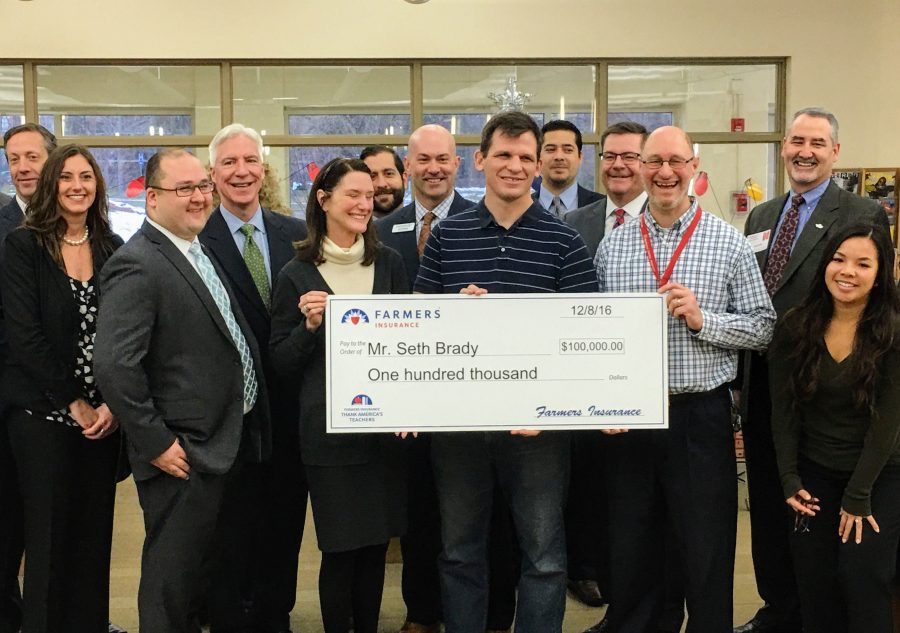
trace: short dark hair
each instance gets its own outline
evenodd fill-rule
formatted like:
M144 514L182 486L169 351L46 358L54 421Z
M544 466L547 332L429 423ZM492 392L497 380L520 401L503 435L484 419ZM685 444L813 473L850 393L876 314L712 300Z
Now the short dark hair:
M542 142L542 133L532 117L523 112L517 111L509 111L496 114L486 123L482 131L479 149L482 155L487 155L491 146L494 133L498 131L505 136L516 138L531 131L536 140L536 155L540 153Z
M398 173L403 174L405 170L402 160L394 149L385 145L371 145L364 148L360 154L359 159L365 161L366 158L383 153L388 153L392 155Z
M306 238L294 244L297 259L309 263L320 264L325 261L322 246L327 233L326 213L319 202L317 193L321 190L330 195L344 177L350 172L361 172L371 176L371 171L362 159L339 157L328 162L317 174L310 190L306 210L306 220L308 233ZM373 263L381 245L372 221L374 215L369 218L368 226L363 234L364 250L363 265L367 266Z
M45 148L49 156L57 147L57 140L54 134L41 125L29 122L9 128L3 135L4 153L10 138L20 133L27 132L35 132L41 135L43 139Z
M144 185L145 189L151 187L158 186L162 177L163 171L161 168L161 161L166 158L176 158L186 154L193 155L185 149L177 148L165 148L154 154L148 161L145 167L144 180Z
M608 136L622 134L639 134L641 137L641 146L643 146L644 142L649 134L649 132L645 126L640 123L633 121L621 121L607 127L601 135L600 144L600 152L602 153L605 142Z
M571 131L574 135L577 148L579 153L581 153L583 144L582 138L582 134L578 127L569 121L565 120L553 120L546 123L541 129L542 137L546 135L548 132L557 131ZM543 139L540 145L543 146Z

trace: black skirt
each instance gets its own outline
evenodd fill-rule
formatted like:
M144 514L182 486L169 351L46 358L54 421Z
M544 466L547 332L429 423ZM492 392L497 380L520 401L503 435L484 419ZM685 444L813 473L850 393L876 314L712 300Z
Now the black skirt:
M404 453L396 440L385 438L386 442L379 442L370 460L362 464L331 466L307 465L306 469L318 545L322 552L341 552L388 542L391 538L405 534L407 503L406 472Z

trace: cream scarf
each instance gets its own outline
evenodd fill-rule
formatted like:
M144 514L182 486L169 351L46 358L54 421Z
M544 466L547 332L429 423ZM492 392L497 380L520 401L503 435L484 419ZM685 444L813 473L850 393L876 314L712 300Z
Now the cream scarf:
M351 294L372 294L374 279L374 264L367 266L362 265L364 254L364 240L360 234L350 248L343 248L337 245L326 236L323 241L322 250L325 261L318 265L318 270L328 285L336 295Z

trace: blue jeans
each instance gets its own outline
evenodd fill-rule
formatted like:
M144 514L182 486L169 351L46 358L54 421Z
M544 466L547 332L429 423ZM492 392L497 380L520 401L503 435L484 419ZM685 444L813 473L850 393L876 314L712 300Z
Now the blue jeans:
M569 474L569 433L556 431L543 433L536 437L512 436L504 432L436 434L432 440L432 458L440 505L443 545L439 564L446 633L483 633L485 629L488 595L487 547L495 478L509 504L522 554L515 627L517 633L561 633L565 607L566 577L566 555L563 513Z

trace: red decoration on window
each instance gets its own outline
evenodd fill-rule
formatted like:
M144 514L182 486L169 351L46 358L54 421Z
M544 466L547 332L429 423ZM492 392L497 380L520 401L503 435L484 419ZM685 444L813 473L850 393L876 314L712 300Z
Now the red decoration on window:
M127 197L132 198L139 196L144 189L144 177L140 176L130 181L127 186L125 192Z
M319 166L315 162L311 162L306 165L306 169L310 180L314 180L318 174L320 170Z

